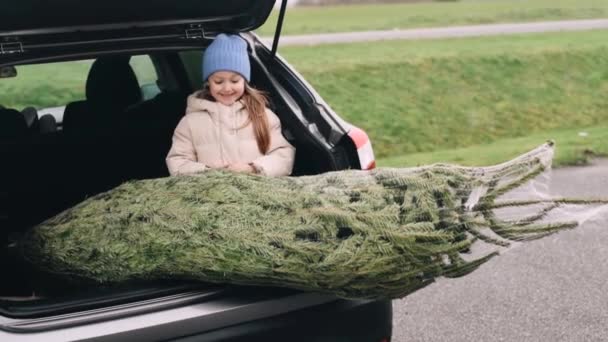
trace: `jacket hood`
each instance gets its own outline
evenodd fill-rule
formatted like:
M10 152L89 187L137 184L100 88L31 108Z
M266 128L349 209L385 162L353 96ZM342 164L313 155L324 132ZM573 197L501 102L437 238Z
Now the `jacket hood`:
M202 99L198 97L201 92L202 91L198 91L188 97L187 102L186 114L197 112L207 112L211 114L216 114L223 110L221 108L228 108L232 111L238 111L244 108L242 101L238 101L228 107L218 102L212 101L206 99Z

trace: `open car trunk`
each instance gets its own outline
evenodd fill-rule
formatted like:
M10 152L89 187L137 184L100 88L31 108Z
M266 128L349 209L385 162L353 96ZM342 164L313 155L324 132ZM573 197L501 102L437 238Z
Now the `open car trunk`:
M185 112L186 96L199 86L195 77L190 78L189 64L200 72L200 48L179 50L171 48L165 52L155 52L150 55L156 70L161 70L155 83L161 84L157 94L119 111L118 119L110 127L97 127L91 132L72 131L60 121L56 131L44 133L30 132L20 137L0 140L0 157L8 167L0 167L0 237L2 244L0 259L4 281L0 283L0 313L6 317L26 318L41 317L124 304L187 293L191 293L190 300L223 296L232 296L236 293L252 293L248 288L175 281L100 286L99 284L70 284L55 276L44 273L20 259L17 242L24 231L93 195L110 190L125 181L169 176L164 159L170 147L173 130ZM288 75L270 75L260 61L252 57L252 81L254 86L267 92L273 109L281 118L285 136L296 148L296 160L293 175L314 174L341 168L358 167L347 155L352 147L347 139L330 150L323 137L336 134L321 119L316 103L297 97L297 83L290 82ZM68 102L64 116L72 109L88 105L86 100ZM268 295L294 293L269 290L264 293ZM139 55L148 56L145 51L138 51ZM302 116L311 120L302 123ZM67 63L82 63L76 59ZM29 67L17 65L17 70ZM117 114L104 111L104 115ZM196 63L188 62L193 57ZM55 69L53 62L48 67Z
M293 176L360 167L357 146L347 135L350 126L332 113L308 85L275 55L279 33L271 51L263 46L250 31L262 25L272 10L275 0L243 0L224 2L185 0L120 1L116 0L95 3L70 0L41 1L23 0L7 6L0 14L0 85L7 81L12 92L0 93L0 217L0 264L3 280L0 284L0 339L28 339L43 334L42 340L65 341L69 330L73 339L162 340L205 334L205 340L224 340L229 336L240 336L248 342L254 331L262 340L294 339L294 328L307 328L305 322L314 322L318 336L355 336L362 341L385 340L391 334L391 301L339 301L334 297L286 289L217 284L171 279L160 281L102 284L72 282L39 269L21 257L18 240L27 230L90 197L113 188L126 181L169 176L165 162L175 127L185 112L186 97L201 86L200 68L202 51L218 32L240 33L249 43L253 86L267 93L271 107L281 120L284 136L297 149ZM115 102L127 91L126 80L115 65L116 60L127 61L135 70L137 100L118 106ZM103 84L102 102L94 102L89 93L89 82L97 89ZM92 77L93 64L101 60L111 65ZM79 82L70 82L75 69L82 73ZM157 312L166 315L156 322L148 320ZM28 112L26 123L13 120ZM142 56L148 64L131 63ZM227 333L223 327L236 327ZM19 85L20 75L27 81Z

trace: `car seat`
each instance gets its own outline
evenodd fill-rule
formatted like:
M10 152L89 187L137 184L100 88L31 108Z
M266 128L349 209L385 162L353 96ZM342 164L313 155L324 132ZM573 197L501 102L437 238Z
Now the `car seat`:
M29 106L24 108L21 112L25 119L27 125L32 132L38 132L39 130L39 121L37 109L31 106Z
M63 120L63 132L68 137L86 139L93 139L111 135L119 120L122 112L125 108L142 100L141 91L137 79L129 63L130 56L101 56L92 65L87 78L86 87L86 100L68 103L65 109Z
M40 116L39 121L39 132L40 134L45 135L57 132L57 122L55 118L52 114L47 113Z
M22 139L28 136L29 132L29 128L25 119L22 113L14 109L6 108L0 108L0 142L14 142L18 140Z

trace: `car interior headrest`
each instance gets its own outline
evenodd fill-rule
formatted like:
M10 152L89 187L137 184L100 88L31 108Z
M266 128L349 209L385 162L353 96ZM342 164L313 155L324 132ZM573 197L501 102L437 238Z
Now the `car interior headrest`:
M86 97L88 101L101 106L114 106L120 108L124 108L138 102L142 99L141 91L135 74L129 63L130 56L121 56L103 56L98 58L93 64L89 72L86 84Z
M0 139L5 140L17 139L26 136L28 132L28 127L25 119L21 112L14 109L4 108L0 108Z

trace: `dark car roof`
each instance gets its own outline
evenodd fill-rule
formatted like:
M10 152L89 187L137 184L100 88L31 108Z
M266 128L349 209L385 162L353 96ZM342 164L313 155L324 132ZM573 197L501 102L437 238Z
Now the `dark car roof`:
M19 0L3 6L0 16L0 36L15 35L42 34L65 32L121 29L132 27L168 26L187 23L200 24L211 29L221 29L225 31L245 31L255 29L264 23L273 7L275 0L241 0L219 1L183 0L106 0L102 1L58 0L41 1L37 0Z
M66 56L92 52L157 46L162 43L173 44L190 44L212 37L221 32L230 32L235 33L253 30L265 22L272 10L275 0L242 0L220 1L184 0L106 0L102 1L58 0L41 1L37 0L18 0L4 7L0 14L0 65L10 65L17 62L52 56L62 55Z

